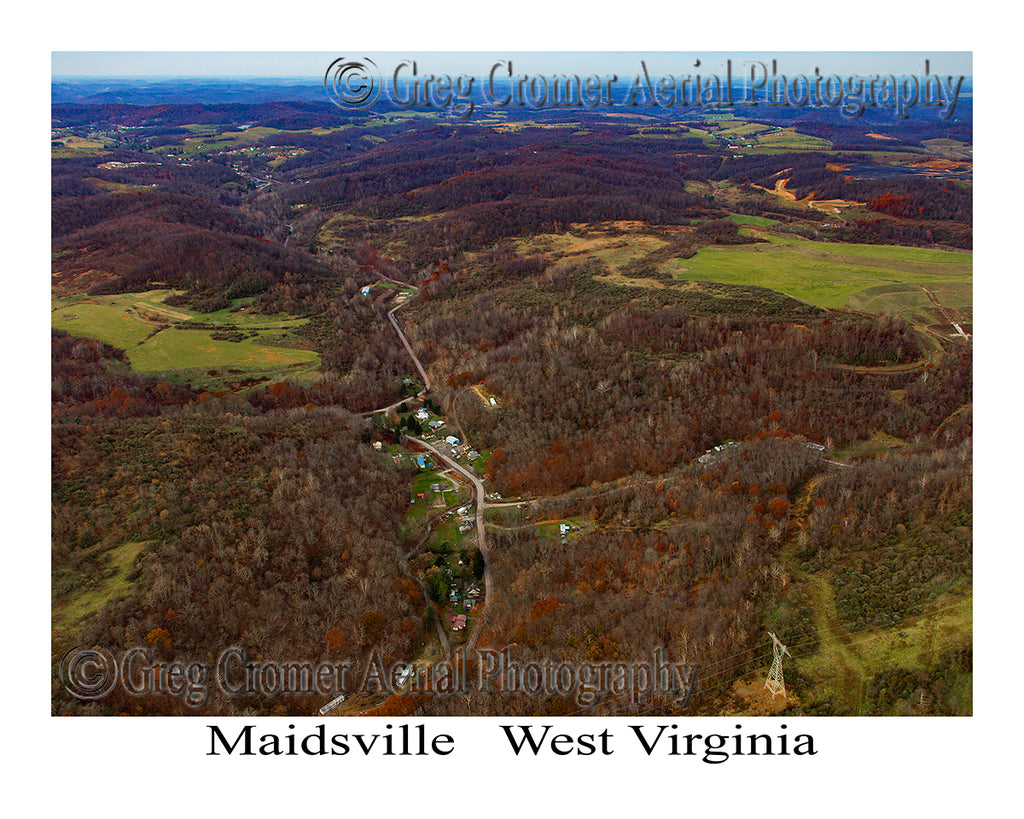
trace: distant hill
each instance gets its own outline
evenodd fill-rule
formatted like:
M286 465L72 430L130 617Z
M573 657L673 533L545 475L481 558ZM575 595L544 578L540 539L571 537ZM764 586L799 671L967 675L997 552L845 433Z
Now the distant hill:
M151 105L201 103L229 103L250 105L281 100L325 102L323 83L304 80L255 81L242 79L225 79L195 80L176 78L154 78L141 80L126 78L67 79L54 79L51 88L51 100L54 105L66 103Z

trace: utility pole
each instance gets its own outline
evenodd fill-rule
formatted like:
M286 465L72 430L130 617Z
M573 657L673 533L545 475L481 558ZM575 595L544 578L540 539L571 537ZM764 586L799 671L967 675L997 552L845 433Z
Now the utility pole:
M765 683L765 688L772 692L773 699L779 694L786 696L782 664L783 656L792 656L785 645L780 642L774 633L769 632L768 636L772 639L773 645L774 660Z

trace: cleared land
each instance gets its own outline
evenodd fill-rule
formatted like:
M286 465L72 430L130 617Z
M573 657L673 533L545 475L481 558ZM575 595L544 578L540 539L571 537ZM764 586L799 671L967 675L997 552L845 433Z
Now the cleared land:
M284 316L266 316L244 311L244 299L235 304L238 310L224 310L205 314L178 307L170 307L162 302L174 291L159 290L93 298L76 297L55 299L52 304L52 326L65 330L75 336L94 338L125 350L133 370L166 373L173 378L190 379L198 386L217 386L224 381L241 376L256 381L267 380L286 375L292 379L312 376L320 366L317 352L299 347L300 340L293 332L308 320ZM213 337L233 332L236 341Z
M666 283L647 277L630 275L627 271L630 266L667 247L672 239L681 239L691 232L691 228L681 227L662 228L658 231L664 235L651 235L643 223L627 221L601 223L597 226L571 225L571 232L564 234L539 234L517 243L517 251L522 254L541 253L556 258L582 259L591 258L601 261L609 273L594 275L595 279L608 283L634 287L663 288Z
M820 642L820 649L809 656L794 655L799 672L809 678L812 690L820 697L833 699L856 715L864 713L864 694L867 683L871 677L889 669L900 668L915 670L929 668L943 651L970 644L973 630L973 599L971 593L957 596L945 596L926 607L924 612L895 627L849 633L836 622L830 584L820 577L809 581ZM957 683L957 694L967 714L971 712L971 675L966 675Z
M51 139L51 158L63 158L93 156L97 156L105 152L109 143L101 138L83 137L64 132L54 133Z
M919 285L923 284L936 295L945 308L967 317L971 311L972 254L919 248L820 242L760 229L750 233L765 241L753 245L709 247L702 249L691 259L673 259L663 263L659 268L682 280L762 286L824 308L848 308L907 315L931 320L935 318L927 295Z

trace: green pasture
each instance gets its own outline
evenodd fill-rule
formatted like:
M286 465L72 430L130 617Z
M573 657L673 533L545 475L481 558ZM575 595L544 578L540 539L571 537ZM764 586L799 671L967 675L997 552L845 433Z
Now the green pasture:
M235 148L251 146L267 137L282 133L280 129L265 127L254 127L241 131L226 131L219 134L217 126L185 126L189 130L194 132L197 136L186 138L178 147L182 153L187 155L200 152L211 151L230 150ZM166 152L166 146L160 146L151 150L157 153Z
M314 351L280 347L272 347L247 340L236 342L211 339L206 331L167 329L162 331L137 348L128 352L133 369L152 372L196 368L237 368L245 371L272 372L286 369L294 365L313 363L319 359Z
M206 314L164 304L164 299L174 291L160 290L98 297L76 297L57 299L52 301L51 324L76 336L96 339L125 350L135 371L169 373L204 384L211 371L227 370L232 375L244 375L262 380L286 375L290 378L310 378L319 368L319 358L316 352L298 347L298 338L292 332L307 321L285 315L265 316L242 310L224 310ZM239 331L247 336L239 341L216 339L212 335L226 331ZM246 300L238 300L238 306L243 307Z
M751 225L764 227L765 226L776 225L780 223L779 221L771 218L751 215L747 215L735 213L729 213L729 219L739 225Z
M672 259L659 266L679 279L765 287L824 308L851 308L879 312L899 313L925 307L930 303L920 285L924 285L948 308L969 315L971 308L972 255L940 250L812 241L780 233L756 231L764 241L754 245L706 247L689 259Z
M924 290L918 285L901 283L869 287L852 295L846 303L847 308L870 313L882 313L903 316L911 320L929 319L934 306ZM951 313L957 319L968 323L972 321L972 282L969 280L922 282Z

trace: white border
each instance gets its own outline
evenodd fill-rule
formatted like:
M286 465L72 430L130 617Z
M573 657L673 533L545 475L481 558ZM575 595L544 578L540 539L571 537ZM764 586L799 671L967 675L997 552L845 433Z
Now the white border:
M1016 256L1008 243L1019 220L1001 186L1017 186L1016 121L1009 105L1017 78L1008 21L974 7L943 10L878 1L827 9L819 3L758 4L586 7L521 2L497 8L463 2L415 6L164 4L150 10L121 1L94 6L54 2L29 10L30 22L7 21L18 42L28 30L45 32L4 56L11 90L4 140L9 267L7 346L14 371L8 383L7 519L15 525L7 548L16 554L5 607L15 645L5 688L10 722L8 744L17 758L8 784L10 805L25 799L85 816L117 816L138 811L155 816L224 810L262 815L311 810L440 813L608 815L652 809L681 814L704 810L727 816L755 810L850 816L872 807L881 815L959 816L978 800L993 804L1009 795L1018 659L1006 637L1019 566L1020 534L1010 523L1016 475L999 467L1016 456L1014 372L1019 346L1008 331L1011 306L1020 305ZM49 717L48 540L48 358L42 310L48 303L48 119L50 50L154 50L590 50L711 51L818 50L974 50L976 155L976 466L976 716L964 719L902 719L800 720L818 740L818 757L734 761L721 765L620 753L610 757L524 760L505 752L496 719L462 718L428 723L457 736L458 754L440 760L278 759L206 758L207 735L199 720L57 719ZM720 731L728 720L696 721ZM585 721L571 721L571 730L585 730Z

